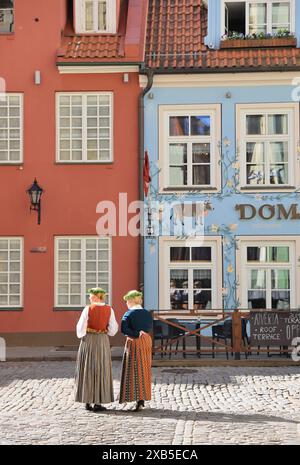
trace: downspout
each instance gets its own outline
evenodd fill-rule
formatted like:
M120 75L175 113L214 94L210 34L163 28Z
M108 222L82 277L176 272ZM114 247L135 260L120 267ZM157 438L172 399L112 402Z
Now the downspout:
M144 185L143 178L144 156L144 111L145 109L144 98L151 88L153 84L153 70L148 69L146 70L147 80L147 85L140 94L139 99L139 200L144 202ZM144 234L140 234L139 249L139 288L144 290Z

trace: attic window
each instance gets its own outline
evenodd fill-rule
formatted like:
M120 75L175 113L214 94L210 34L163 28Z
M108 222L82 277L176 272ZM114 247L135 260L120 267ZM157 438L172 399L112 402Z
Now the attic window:
M294 33L295 13L295 5L294 0L268 1L255 0L235 1L223 2L223 33L230 36L233 32L245 35L258 34L275 34L282 30Z
M84 33L88 34L103 33L116 33L116 0L75 0L76 13L75 16L75 29L76 33Z
M14 4L13 0L0 0L0 33L11 33L13 32L14 20Z
M246 33L246 15L245 2L225 2L225 34L227 35L233 32L236 32L244 34Z

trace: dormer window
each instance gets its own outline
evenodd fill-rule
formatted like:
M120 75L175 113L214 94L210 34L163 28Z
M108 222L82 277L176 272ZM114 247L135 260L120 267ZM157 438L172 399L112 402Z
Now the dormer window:
M224 35L230 36L234 33L244 34L244 36L256 34L268 34L275 35L280 31L285 31L293 34L295 27L295 9L294 0L268 1L255 0L237 1L236 0L227 2L223 0L223 25L222 30Z
M78 33L94 34L101 33L116 33L116 0L75 0L75 32Z
M0 0L0 33L11 33L13 32L14 20L14 4L13 0Z

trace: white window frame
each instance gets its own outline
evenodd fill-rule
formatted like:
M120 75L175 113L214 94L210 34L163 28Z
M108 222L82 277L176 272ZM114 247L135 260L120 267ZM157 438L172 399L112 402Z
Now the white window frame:
M284 189L289 190L294 189L298 186L300 181L299 176L300 165L299 164L299 157L297 153L297 149L299 137L299 103L283 103L261 104L236 104L236 130L237 138L236 142L240 163L240 188L246 190L254 190L258 192L263 191L273 191L279 189L283 191ZM247 180L246 167L247 163L246 158L246 139L259 142L259 135L255 141L255 135L250 136L246 135L246 115L269 114L288 114L288 123L289 133L287 136L281 135L270 135L262 136L264 141L269 141L281 139L285 137L289 144L288 165L288 184L247 184ZM270 165L267 159L266 168Z
M19 309L23 308L24 304L24 238L20 236L0 236L0 240L9 240L7 241L19 240L20 242L20 304L18 305L0 305L0 312L1 310L2 309L12 309L16 308ZM8 285L10 284L9 282Z
M4 12L4 14L6 17L7 20L8 18L11 20L9 24L11 26L11 30L7 31L0 31L0 35L10 34L14 33L14 19L15 9L14 0L13 1L13 3L12 8L7 7L3 8L0 7L0 12Z
M92 0L94 4L93 8L94 14L94 29L87 31L85 27L85 4L86 0L75 0L75 32L85 34L103 34L105 33L116 34L117 20L116 16L117 14L116 0L106 0L107 16L107 25L106 29L102 30L98 29L96 26L98 20L97 9L97 0Z
M295 33L295 0L245 0L246 16L245 14L246 19L245 30L246 34L249 34L249 4L254 3L267 3L267 33L272 33L272 8L270 8L271 4L276 3L290 3L290 32L291 34ZM221 0L221 7L222 8L221 15L221 35L226 34L225 25L225 5L228 1L233 2L241 2L241 0Z
M200 104L198 105L159 105L159 165L161 169L159 176L159 187L161 192L167 189L169 191L196 190L198 189L202 191L220 190L221 186L221 168L219 163L220 157L220 153L219 144L221 140L221 104ZM169 130L169 118L173 116L210 116L211 120L211 132L209 136L171 136L173 143L210 143L210 164L211 168L210 175L210 185L197 185L189 184L185 186L170 186L169 179L169 153L168 146L170 141ZM188 159L188 172L192 170L192 161ZM188 175L188 180L192 178L192 174Z
M237 282L239 283L237 290L237 297L240 303L240 309L247 309L248 305L248 297L247 293L248 289L247 280L247 272L248 268L271 268L271 263L262 264L257 266L256 262L248 266L247 263L247 247L250 246L256 247L269 246L290 246L290 260L289 264L285 263L276 263L275 268L291 268L290 279L290 308L300 308L300 295L297 284L300 282L300 265L299 261L300 253L300 237L294 236L284 236L284 238L273 236L237 236L238 246L236 253Z
M58 272L59 274L58 265L58 244L60 239L74 239L78 240L101 239L107 239L108 241L109 268L108 272L109 292L109 299L108 304L111 304L112 300L112 237L88 236L90 235L84 236L69 235L67 236L55 236L54 241L55 272L55 276L54 280L55 284L54 289L54 296L55 308L62 309L67 308L71 308L86 307L86 302L85 298L86 294L81 294L81 305L67 304L68 305L58 303ZM85 252L86 252L85 242L83 241L84 246L80 249L83 251L84 257L81 261L81 290L86 288Z
M113 92L57 92L56 95L56 162L64 164L107 164L113 162L114 146L114 141L113 136L114 130L113 126L114 118L114 97ZM110 129L109 133L110 147L109 151L110 155L109 159L105 160L87 160L87 112L86 97L92 95L102 95L109 96L110 102ZM82 160L61 160L60 157L60 110L59 100L60 96L73 96L78 95L83 97L85 101L82 107L82 129L83 133L82 140Z
M180 269L184 268L189 269L212 269L212 286L211 290L212 294L211 310L219 310L223 308L222 295L222 238L218 236L213 237L187 240L177 239L170 237L159 237L159 310L170 310L170 312L181 312L185 310L171 310L170 306L169 281L169 272L170 268L175 269ZM199 262L170 262L170 247L179 247L181 246L204 247L211 247L211 262L204 262L199 265ZM193 289L189 289L189 309L193 308L192 301Z
M23 163L24 141L24 97L23 93L13 93L8 92L4 93L0 93L0 102L2 100L1 99L5 99L7 97L19 97L20 101L20 156L19 160L0 160L0 165L12 165L21 164ZM10 143L10 140L14 140L8 137L8 143ZM8 118L8 123L9 121L9 116Z

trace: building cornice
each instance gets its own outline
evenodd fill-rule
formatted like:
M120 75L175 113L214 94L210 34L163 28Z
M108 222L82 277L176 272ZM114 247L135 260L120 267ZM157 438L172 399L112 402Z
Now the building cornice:
M252 86L263 85L267 86L274 85L294 85L293 80L298 79L299 83L299 71L274 71L270 72L248 72L206 73L190 74L186 73L174 74L155 74L154 76L153 87L221 87L233 85L242 87L247 86ZM140 87L144 88L147 83L147 77L144 75L139 75Z
M139 73L139 67L137 64L131 65L126 64L122 65L101 64L101 65L97 64L77 63L79 64L62 63L58 63L57 66L60 74L103 74L126 73Z

